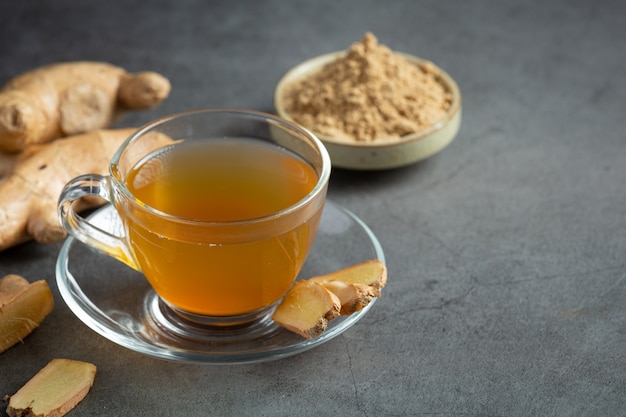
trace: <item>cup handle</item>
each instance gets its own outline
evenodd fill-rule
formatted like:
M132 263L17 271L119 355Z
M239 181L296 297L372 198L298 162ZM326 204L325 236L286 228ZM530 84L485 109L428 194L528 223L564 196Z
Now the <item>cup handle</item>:
M94 174L87 174L75 178L66 184L61 192L58 204L58 213L61 224L68 233L81 242L97 250L122 262L135 270L139 269L131 255L123 236L117 236L92 224L85 218L81 216L74 210L73 203L80 198L98 196L111 203L113 202L110 193L110 177Z

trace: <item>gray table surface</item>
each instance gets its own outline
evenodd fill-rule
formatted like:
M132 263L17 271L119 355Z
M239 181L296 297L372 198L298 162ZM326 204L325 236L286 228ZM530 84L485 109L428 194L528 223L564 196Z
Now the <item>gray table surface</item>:
M431 59L456 78L463 95L463 122L456 140L439 155L406 168L377 172L333 171L329 198L354 212L370 226L384 247L389 269L389 283L378 303L350 330L313 350L285 359L254 365L206 366L168 362L143 356L113 343L93 332L72 314L59 295L53 269L61 244L26 244L0 253L0 276L13 273L50 282L57 306L41 327L20 344L0 355L0 396L13 393L54 356L94 362L99 368L93 389L71 416L168 416L191 415L240 416L626 416L626 4L622 1L296 1L48 1L1 1L0 6L0 84L23 71L55 61L102 60L136 71L151 69L165 74L174 85L169 99L156 109L127 115L116 126L135 126L165 114L197 107L231 106L273 112L272 93L277 80L291 67L312 56L346 48L369 30L392 49Z

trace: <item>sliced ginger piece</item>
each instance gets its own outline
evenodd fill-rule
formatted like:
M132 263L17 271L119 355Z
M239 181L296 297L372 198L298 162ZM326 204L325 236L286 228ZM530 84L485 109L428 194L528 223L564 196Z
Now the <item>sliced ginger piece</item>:
M369 260L331 273L311 278L309 280L319 283L332 292L341 300L341 315L348 315L361 310L365 307L375 298L380 296L382 288L386 285L387 277L387 270L385 264L379 260Z
M323 286L315 282L307 280L303 280L296 283L288 292L281 303L274 312L272 317L275 322L289 330L306 338L313 338L318 336L326 330L329 321L339 315L341 306L340 300Z
M12 274L0 279L0 354L19 342L20 342L42 323L46 316L52 311L54 304L52 293L46 281L41 280L30 283L23 277Z
M92 387L96 372L96 366L90 363L66 359L53 359L42 369L15 394L10 397L7 413L10 417L60 417L66 414L76 406L87 394Z
M387 284L387 268L381 260L369 260L327 274L300 281L292 287L274 313L273 318L276 323L307 338L316 337L326 330L329 321L339 315L348 315L363 309L375 298L380 296L382 288Z
M367 306L374 299L380 296L380 291L374 288L364 284L352 283L347 283L337 280L331 281L318 282L323 286L334 294L339 298L341 304L340 315L349 315L361 310Z
M376 289L382 289L386 285L387 279L387 270L385 265L381 260L369 260L323 275L312 278L311 279L319 282L336 281L341 281L347 283L355 283L368 285Z

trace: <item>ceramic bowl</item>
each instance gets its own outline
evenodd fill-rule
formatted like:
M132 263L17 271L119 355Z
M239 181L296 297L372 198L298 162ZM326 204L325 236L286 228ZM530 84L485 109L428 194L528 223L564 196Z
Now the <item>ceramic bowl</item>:
M440 72L440 81L452 95L452 102L448 113L437 123L418 132L394 139L379 139L369 142L356 142L327 136L311 129L325 145L330 155L333 167L360 170L374 170L395 168L411 164L427 158L439 152L452 142L458 132L461 122L461 95L456 82L444 71L437 67ZM282 98L285 87L296 80L318 70L326 64L344 55L346 51L340 51L319 56L306 61L289 70L279 81L274 92L274 104L276 112L279 116L292 122L296 122L285 109ZM412 62L419 64L426 61L416 56L395 52Z

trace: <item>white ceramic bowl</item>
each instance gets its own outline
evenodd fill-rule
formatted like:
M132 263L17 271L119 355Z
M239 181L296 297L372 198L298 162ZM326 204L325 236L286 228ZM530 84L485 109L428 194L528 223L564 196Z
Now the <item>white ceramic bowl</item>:
M415 133L407 135L397 139L384 139L367 142L352 142L327 136L311 129L325 145L330 155L333 167L360 170L373 170L394 168L408 165L427 158L437 153L447 146L457 135L461 122L461 94L455 81L445 72L437 67L440 72L440 81L452 95L452 102L448 113L438 122L432 126ZM324 65L344 55L346 51L340 51L319 56L306 61L289 70L279 81L274 93L274 104L276 112L279 116L292 122L296 122L285 109L283 102L283 91L288 84L319 69ZM410 61L418 64L426 61L418 57L398 52L394 52L403 56Z

